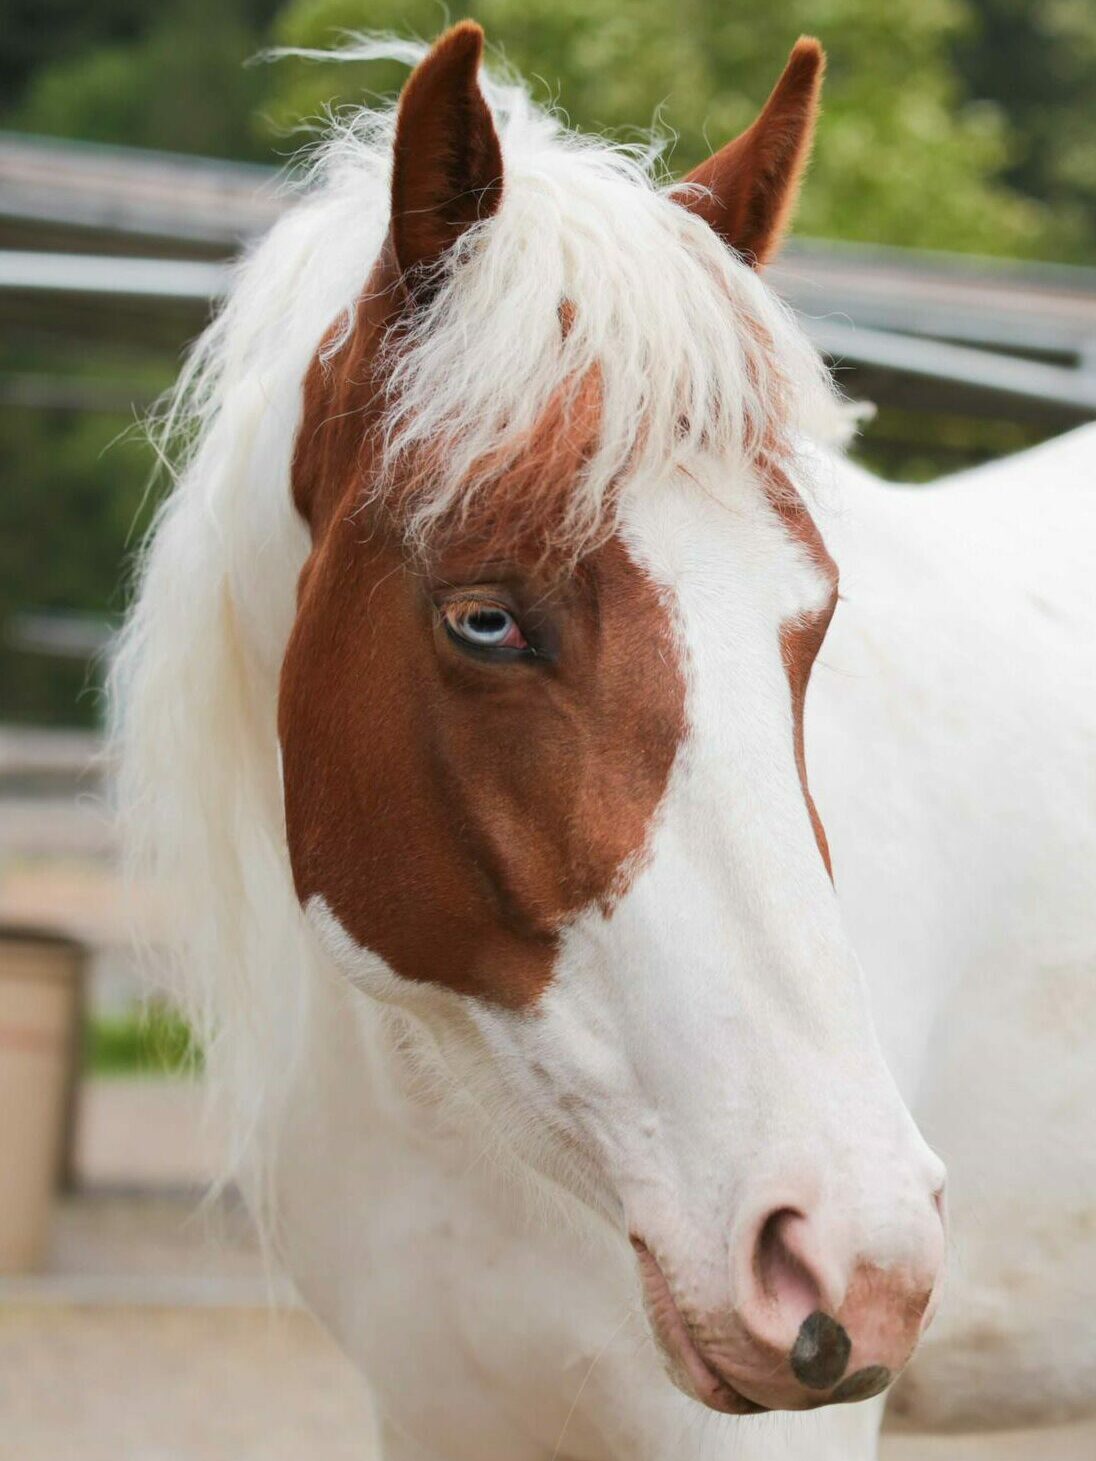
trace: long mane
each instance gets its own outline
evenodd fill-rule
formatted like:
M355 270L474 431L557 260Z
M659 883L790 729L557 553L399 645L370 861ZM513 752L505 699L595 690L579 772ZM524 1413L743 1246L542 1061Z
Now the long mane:
M311 990L328 972L296 903L285 849L276 716L278 674L294 616L296 580L310 545L291 502L290 471L304 375L322 340L336 354L387 230L394 107L382 106L339 118L316 152L294 205L239 265L227 301L194 349L156 430L175 482L144 551L135 603L114 664L112 695L120 797L132 872L165 887L176 912L170 987L192 1021L232 1137L229 1168L249 1180L256 1201L300 1055ZM813 349L763 281L671 197L658 172L657 149L620 146L570 132L511 78L485 75L482 85L495 116L505 163L504 199L497 217L464 235L455 264L392 355L385 456L389 466L426 447L443 466L416 500L411 532L420 536L489 486L489 469L529 433L553 398L596 371L601 395L598 436L555 530L576 551L604 526L620 491L654 491L666 471L699 452L718 454L733 492L777 431L786 446L841 437L847 418ZM426 48L389 40L362 40L340 55L416 62Z

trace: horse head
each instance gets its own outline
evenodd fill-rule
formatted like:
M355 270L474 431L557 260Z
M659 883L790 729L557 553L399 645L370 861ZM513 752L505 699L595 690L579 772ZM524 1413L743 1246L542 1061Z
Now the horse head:
M807 786L802 714L809 676L837 599L837 573L813 519L801 398L826 396L816 363L756 272L778 244L809 149L824 59L816 41L801 40L757 122L674 189L653 189L626 155L586 152L529 114L501 129L480 85L481 31L467 22L447 33L410 78L394 124L389 232L365 288L317 349L305 383L292 472L293 499L311 537L281 677L278 719L289 852L298 899L327 955L363 992L424 1020L521 1157L603 1216L633 1248L650 1322L678 1384L715 1409L736 1413L855 1400L880 1392L908 1358L931 1311L943 1256L942 1167L920 1138L877 1049L861 974L842 929L824 834Z

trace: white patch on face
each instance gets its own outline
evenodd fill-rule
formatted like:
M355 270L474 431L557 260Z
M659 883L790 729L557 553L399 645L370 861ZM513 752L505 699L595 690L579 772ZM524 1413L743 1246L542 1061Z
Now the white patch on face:
M447 1009L464 1004L463 1000L438 984L409 979L395 971L382 956L363 946L350 934L322 894L313 894L304 906L305 919L323 951L344 977L363 993L383 1004L399 1006L426 1017L433 1008Z
M322 894L313 894L304 906L305 918L323 950L344 976L363 992L384 1003L406 998L411 982L396 974L382 957L359 944L345 928Z

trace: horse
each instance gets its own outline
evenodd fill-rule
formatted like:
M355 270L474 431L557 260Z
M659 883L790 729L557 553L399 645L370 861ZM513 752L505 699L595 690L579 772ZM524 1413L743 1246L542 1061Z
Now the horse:
M300 196L239 266L226 303L192 353L162 425L178 478L155 524L114 674L121 795L135 866L170 890L178 925L177 982L232 1135L226 1161L300 1292L369 1379L385 1461L753 1461L872 1461L883 1415L924 1428L1019 1425L1081 1414L1096 1391L1096 1164L1092 1149L1093 857L1092 429L930 488L883 485L844 457L854 415L762 272L784 233L811 145L825 56L802 38L754 125L681 181L665 178L656 149L574 134L511 76L484 68L482 30L465 21L427 48L363 38L352 55L399 57L415 66L398 102L339 117ZM948 1242L958 1257L940 1305Z

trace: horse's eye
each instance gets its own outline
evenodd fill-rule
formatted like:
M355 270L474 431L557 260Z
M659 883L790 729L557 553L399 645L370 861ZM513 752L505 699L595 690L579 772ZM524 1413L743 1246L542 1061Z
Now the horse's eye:
M449 634L460 643L482 650L502 649L519 651L528 649L528 644L514 616L500 605L480 603L452 603L443 610L444 623Z

